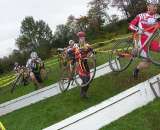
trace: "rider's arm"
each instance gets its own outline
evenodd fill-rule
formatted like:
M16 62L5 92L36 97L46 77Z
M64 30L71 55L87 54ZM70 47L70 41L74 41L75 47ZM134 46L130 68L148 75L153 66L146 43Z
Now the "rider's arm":
M134 19L130 22L129 27L130 30L135 31L137 32L139 28L137 26L140 20L140 18L138 14Z
M26 64L26 67L29 68L30 66L31 60L29 58Z
M37 61L40 65L42 67L44 67L44 63L41 58L38 58Z
M32 71L31 62L33 61L30 59L29 58L26 64L26 68L30 71Z
M42 63L42 62L41 58L38 58L37 61L38 63Z

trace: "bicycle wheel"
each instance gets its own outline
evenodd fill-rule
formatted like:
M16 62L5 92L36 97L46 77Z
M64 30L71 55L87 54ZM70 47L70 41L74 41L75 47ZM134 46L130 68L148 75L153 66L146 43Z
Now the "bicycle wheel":
M94 52L90 52L87 57L88 58L83 59L76 63L75 70L75 82L77 85L78 86L83 87L89 85L92 81L93 80L96 73L96 59L95 54ZM81 70L88 75L84 76L80 75L80 73Z
M148 45L147 55L148 57L151 61L153 63L156 65L160 65L160 46L159 48L160 44L160 33L158 32L154 34L154 35L149 42Z
M61 71L60 74L59 89L60 87L61 92L63 92L67 91L70 85L72 78L72 74L73 70L71 69L73 69L69 61L68 61L64 58L62 57L64 56L60 57L59 61L60 71Z
M14 80L11 86L11 93L13 93L16 88L17 87L19 82L20 82L22 75L23 74L20 74L16 77L15 82Z
M109 53L109 65L113 72L121 72L128 68L131 63L133 59L132 51L133 47L133 42L131 40L127 39L122 39L124 40L120 40L114 43L113 42L113 46L110 52Z

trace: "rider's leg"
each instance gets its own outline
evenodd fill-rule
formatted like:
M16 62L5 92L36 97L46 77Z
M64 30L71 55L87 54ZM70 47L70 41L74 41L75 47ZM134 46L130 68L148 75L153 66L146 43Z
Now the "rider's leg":
M140 55L143 59L144 58L136 67L133 72L134 79L135 78L137 78L140 70L143 69L148 68L150 64L150 62L147 58L147 47L145 46L144 48L143 45L145 42L147 38L147 36L146 35L142 35L141 37L140 35L140 40L138 42L138 48L142 48L143 46L142 52L141 50Z
M28 83L27 80L27 76L26 78L24 73L23 78L23 84L25 87Z
M30 76L32 81L36 87L36 89L39 88L41 88L41 84L37 81L35 74L32 72L30 72Z
M46 79L47 77L47 73L45 68L41 68L40 71L40 76L42 81Z
M80 95L82 98L86 98L87 96L87 92L89 87L89 83L88 85L81 87L80 94ZM85 76L83 76L81 77L82 83L82 84L86 84L89 80L89 77Z
M143 59L137 66L134 70L133 73L134 78L137 78L140 70L145 69L149 67L151 63L148 59Z
M82 65L85 72L85 73L82 77L81 75L82 84L87 84L89 82L90 78L90 70L88 64L87 59L86 59L82 61L81 64ZM89 84L83 87L81 87L81 97L82 97L86 98L87 96L87 92L89 88Z

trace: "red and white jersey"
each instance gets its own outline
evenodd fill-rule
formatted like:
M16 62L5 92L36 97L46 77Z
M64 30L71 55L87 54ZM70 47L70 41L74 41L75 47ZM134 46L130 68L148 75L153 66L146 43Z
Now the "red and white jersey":
M139 28L143 30L143 29L145 30L147 29L147 32L152 33L150 34L154 33L154 28L150 28L151 27L155 24L156 24L157 20L156 19L160 17L160 15L158 14L151 15L147 13L142 13L138 15L137 14L136 18L135 18L130 22L129 29L133 31L137 31L136 32L140 29ZM141 34L140 39L138 41L138 45L141 49L142 46L143 48L142 50L140 55L143 57L147 57L147 47L145 46L143 47L143 45L147 39L148 37L147 35L143 34ZM153 50L159 50L160 46L159 48L159 45L157 41L152 41L152 46ZM149 31L148 28L150 29Z
M157 23L156 22L156 20L159 16L160 18L160 15L158 14L151 15L147 13L142 13L138 15L130 22L129 29L133 31L138 31L138 28L145 29L150 27L154 25L153 24ZM153 33L153 29L148 31L151 33Z

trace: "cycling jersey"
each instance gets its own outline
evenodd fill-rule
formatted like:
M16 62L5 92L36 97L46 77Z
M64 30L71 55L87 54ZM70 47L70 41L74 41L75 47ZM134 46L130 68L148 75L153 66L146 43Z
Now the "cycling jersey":
M27 62L26 67L30 69L30 71L34 72L35 73L39 73L40 71L40 65L42 62L43 61L39 58L38 58L34 60L33 59L29 59Z
M159 16L159 14L150 15L149 13L142 13L138 15L137 14L136 18L131 21L129 27L130 30L135 31L137 32L139 29L144 30L148 28L153 26L156 22L156 18L160 17ZM145 46L143 47L143 45L147 39L148 37L147 35L143 34L142 33L138 42L138 46L139 48L144 47L143 48L142 50L140 56L141 54L141 56L146 58L147 56L147 47ZM157 41L152 41L151 48L152 46L152 49L156 51L160 49L159 44ZM152 27L149 31L148 29L147 31L152 34L154 33L154 29Z
M79 62L78 65L77 69L78 73L81 77L84 76L88 76L86 77L90 76L90 70L88 64L87 59L84 58L86 58L88 53L91 49L89 45L90 44L85 44L87 45L82 48L79 48L77 44L77 46L73 46L71 49L70 46L67 50L67 54L72 57L71 59L75 61Z

